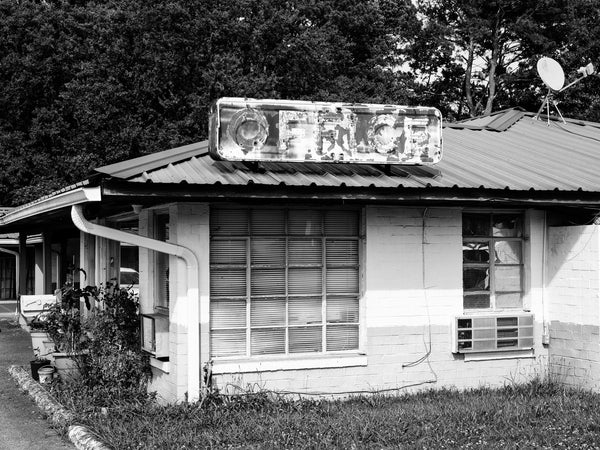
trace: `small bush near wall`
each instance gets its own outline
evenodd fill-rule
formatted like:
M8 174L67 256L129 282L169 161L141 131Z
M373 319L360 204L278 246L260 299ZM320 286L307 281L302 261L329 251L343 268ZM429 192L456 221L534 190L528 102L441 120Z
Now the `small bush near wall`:
M128 290L120 288L116 285L109 284L100 288L86 288L90 295L88 300L92 300L91 311L88 317L80 319L83 338L80 348L84 351L75 358L81 373L81 378L62 383L55 383L51 388L69 404L78 401L61 395L61 391L76 393L78 397L85 398L90 407L103 407L109 405L116 399L120 401L147 399L147 383L151 374L148 358L141 350L140 341L139 300L136 294Z
M114 396L121 396L145 391L147 382L151 374L147 356L141 352L140 342L139 300L137 296L131 291L122 289L115 285L109 285L99 290L96 299L100 304L85 322L84 327L89 340L88 350L83 367L83 378L89 387L102 386L105 393Z

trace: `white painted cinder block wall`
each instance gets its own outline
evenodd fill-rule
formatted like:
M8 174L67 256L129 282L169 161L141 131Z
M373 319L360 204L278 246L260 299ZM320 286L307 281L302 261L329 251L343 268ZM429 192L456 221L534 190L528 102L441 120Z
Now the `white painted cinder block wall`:
M555 379L566 384L595 389L600 388L600 338L599 334L600 314L599 300L600 294L600 253L599 249L600 241L598 225L586 226L552 227L549 232L548 279L550 334L550 350L551 372Z
M301 369L311 365L306 361L298 361L296 365L287 363L274 364L266 371L260 371L260 367L242 364L221 371L219 362L215 362L215 379L220 389L227 389L229 385L296 392L328 392L369 391L413 387L455 386L460 388L502 384L510 380L521 380L543 371L547 351L541 344L541 261L542 234L530 236L526 251L531 269L528 279L526 304L540 315L536 320L536 346L534 358L509 359L465 362L462 356L451 354L451 319L462 312L462 235L461 210L457 208L416 208L372 206L365 209L366 236L364 249L363 292L361 307L363 328L363 359L340 361L340 367ZM541 232L542 214L531 212L528 216L531 228L536 233ZM428 359L418 363L427 353L432 348ZM327 365L327 359L323 358L322 366ZM290 370L276 370L286 366Z
M152 369L153 375L149 390L156 391L161 401L182 401L190 396L187 375L189 366L193 364L199 366L203 354L208 356L208 346L209 288L208 283L209 227L208 204L184 203L186 204L173 204L155 210L169 213L169 242L188 248L194 252L199 262L200 316L194 319L200 323L201 349L188 350L188 335L191 305L188 296L188 277L186 264L181 258L170 256L169 264L170 274L169 341L169 360L167 364L154 361ZM140 298L142 313L153 313L154 263L153 252L140 247ZM139 231L141 235L152 237L154 233L153 226L153 211L146 210L141 212Z
M527 212L527 239L524 258L527 266L525 306L535 313L535 357L467 361L451 352L451 320L462 313L462 210L458 208L417 208L382 206L369 206L364 209L365 235L363 254L361 313L361 348L359 353L334 358L320 355L308 358L276 358L253 361L214 362L214 383L223 391L234 392L238 387L304 393L336 393L445 386L463 388L501 384L515 380L522 381L545 371L547 350L541 343L542 323L545 318L542 262L544 241L543 232L543 213L532 211ZM171 223L177 223L170 241L194 249L200 260L201 318L201 350L193 349L203 366L208 360L209 272L209 207L205 204L176 205L171 208ZM184 293L179 285L171 313L171 353L169 373L155 368L152 387L165 400L180 400L184 387L186 364L195 358L187 354L185 335L187 322ZM141 297L151 275L149 252L140 250ZM185 269L181 262L172 261L171 285L182 283Z

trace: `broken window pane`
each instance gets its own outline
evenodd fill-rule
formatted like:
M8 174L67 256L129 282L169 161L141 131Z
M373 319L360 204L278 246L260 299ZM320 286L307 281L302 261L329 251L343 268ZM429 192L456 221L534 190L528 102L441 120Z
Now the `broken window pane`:
M490 236L490 219L489 215L485 214L464 214L462 222L463 232L463 236Z
M504 214L502 215L493 215L493 236L512 237L522 237L522 222L520 214Z
M464 267L463 270L463 288L465 291L482 290L489 290L489 268L484 268Z
M486 241L486 243L463 243L463 263L487 263L489 260L489 245Z

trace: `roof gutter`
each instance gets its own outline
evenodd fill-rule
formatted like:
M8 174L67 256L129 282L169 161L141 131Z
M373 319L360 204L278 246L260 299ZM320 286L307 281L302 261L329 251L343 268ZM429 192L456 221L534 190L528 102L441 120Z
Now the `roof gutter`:
M34 216L43 214L73 205L96 201L100 201L102 197L100 185L95 187L81 187L65 192L64 192L32 202L16 208L8 212L4 215L0 217L0 225L7 225Z
M200 393L200 369L199 352L200 346L199 329L199 264L196 255L186 247L145 237L93 223L87 220L83 213L83 205L76 204L71 207L71 217L75 225L79 230L92 235L141 247L154 251L176 256L185 262L187 271L187 310L188 324L187 339L188 353L187 376L188 400L193 402L199 399Z

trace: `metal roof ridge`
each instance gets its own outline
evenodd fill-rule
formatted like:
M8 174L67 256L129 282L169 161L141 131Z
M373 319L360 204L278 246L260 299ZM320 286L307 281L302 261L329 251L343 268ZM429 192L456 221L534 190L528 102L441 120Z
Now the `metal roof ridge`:
M95 169L96 172L123 179L127 179L137 175L163 167L197 156L203 156L208 153L208 141L206 140L170 149L153 153L139 157L100 167Z
M443 125L446 127L456 129L467 129L481 131L496 131L498 132L505 131L529 113L520 107L515 107L493 112L487 115L484 115L452 123L447 123ZM486 118L492 119L485 125L476 125L469 123Z

